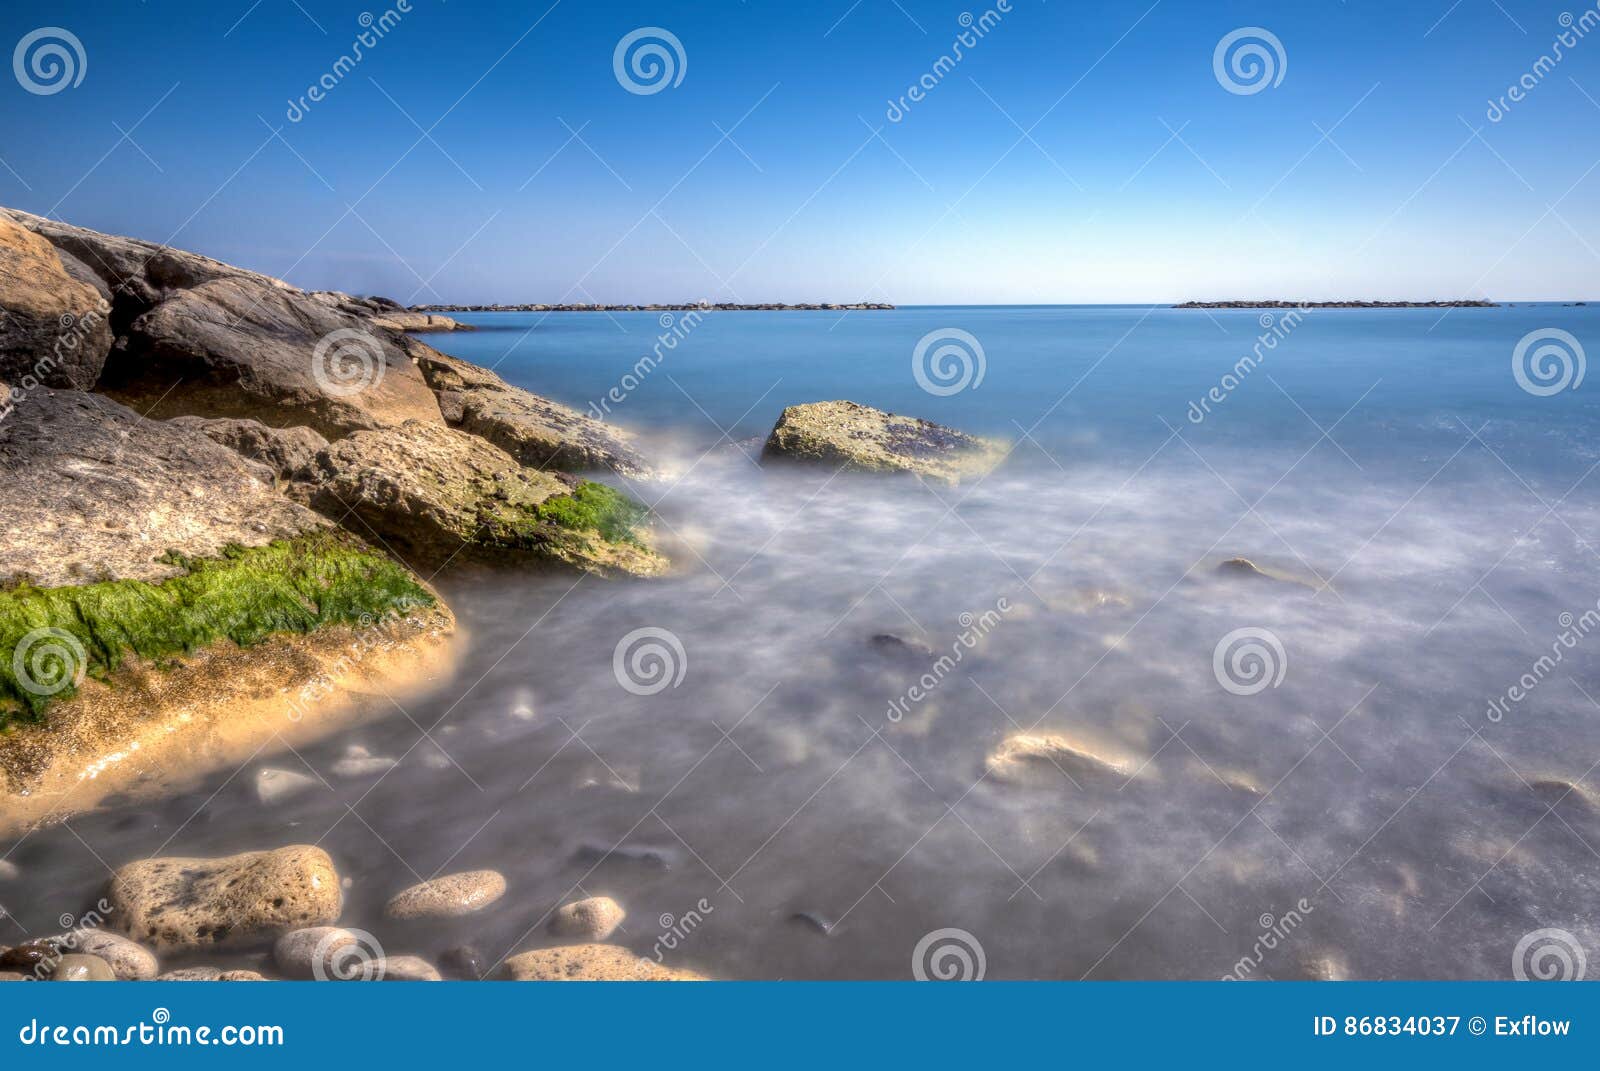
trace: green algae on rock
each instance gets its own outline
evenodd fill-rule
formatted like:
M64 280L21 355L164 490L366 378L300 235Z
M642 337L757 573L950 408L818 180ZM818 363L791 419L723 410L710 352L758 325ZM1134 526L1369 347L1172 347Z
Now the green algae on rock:
M784 409L765 444L762 456L763 463L778 461L803 462L856 471L905 473L953 484L964 477L985 474L1006 457L1006 445L995 440L981 438L922 419L890 413L848 401L828 401L791 406Z
M277 633L307 633L328 624L368 624L384 614L434 605L435 597L400 566L343 534L318 532L253 548L228 547L220 558L189 559L173 552L164 559L182 573L160 582L125 579L78 586L40 588L24 584L0 593L0 651L15 652L11 659L0 659L0 727L17 717L37 721L52 701L70 698L85 673L104 679L130 653L148 662L190 653L219 639L250 647Z

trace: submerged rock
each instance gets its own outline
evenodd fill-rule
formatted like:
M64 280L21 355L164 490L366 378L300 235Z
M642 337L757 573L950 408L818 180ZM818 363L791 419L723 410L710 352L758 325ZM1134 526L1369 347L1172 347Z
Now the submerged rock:
M264 768L257 771L255 782L255 790L259 801L264 804L271 805L320 786L322 783L313 777L293 771L274 768Z
M154 953L133 941L118 934L105 930L89 930L63 935L61 942L70 942L74 951L98 957L107 963L118 980L133 981L154 979L159 972L158 960Z
M1251 560L1243 557L1236 557L1220 562L1215 571L1219 577L1300 587L1315 591L1319 585L1274 569L1264 569Z
M413 955L384 956L374 963L374 979L386 981L443 981L440 972L432 965L420 957Z
M293 930L278 937L273 946L273 963L283 975L291 979L338 978L343 976L346 955L359 959L364 949L362 940L355 932L335 926L323 925Z
M559 937L582 938L592 941L603 941L614 933L625 917L625 911L616 901L608 897L593 897L560 906L553 915L550 924L550 931Z
M366 748L360 745L349 745L342 757L334 762L331 768L332 773L339 777L354 778L380 775L394 768L398 761L389 757L372 755Z
M501 898L507 890L506 880L499 872L492 870L478 870L441 877L407 888L390 899L385 908L385 916L398 920L459 917L480 911Z
M870 642L874 650L888 657L901 658L931 659L934 654L933 649L921 641L909 640L894 634L881 633L872 636Z
M235 939L270 937L295 928L331 923L338 917L342 904L339 878L331 860L321 848L299 845L275 850L252 852L221 858L159 858L130 863L118 870L110 886L111 916L128 934L161 950L203 947Z
M978 437L917 418L898 415L847 401L829 401L786 407L767 440L762 453L763 462L782 461L805 462L849 470L907 473L953 484L965 477L987 473L1005 457L1006 449L1003 443Z
M480 980L486 972L490 962L476 946L462 945L448 950L440 956L440 969L454 979L475 981Z
M556 402L507 384L493 372L459 361L414 340L407 344L428 383L438 393L441 411L450 424L495 444L524 465L538 469L605 470L632 478L648 477L652 470L627 433Z
M1108 777L1125 778L1134 771L1131 760L1100 755L1059 735L1024 733L1009 737L986 758L987 774L999 781L1015 783L1064 781L1063 774L1082 785L1087 780L1104 779Z
M55 964L50 976L50 980L61 982L88 981L94 982L118 980L109 964L99 956L75 953L70 953L62 956Z
M619 946L600 944L583 944L525 952L511 957L504 961L494 975L497 980L518 981L704 981L703 976L688 971L671 969Z
M0 319L0 377L28 392L44 386L90 390L98 380L112 342L108 306L96 289L71 277L51 243L0 214Z

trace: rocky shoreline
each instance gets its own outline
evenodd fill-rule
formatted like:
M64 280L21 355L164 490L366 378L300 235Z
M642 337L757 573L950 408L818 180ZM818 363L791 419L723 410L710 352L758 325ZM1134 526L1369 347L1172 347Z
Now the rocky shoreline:
M1192 301L1174 305L1173 309L1326 309L1339 308L1372 309L1417 308L1422 309L1445 308L1499 308L1497 303L1484 299L1460 299L1455 300L1406 301L1402 300L1383 301L1379 300L1307 301L1265 300Z

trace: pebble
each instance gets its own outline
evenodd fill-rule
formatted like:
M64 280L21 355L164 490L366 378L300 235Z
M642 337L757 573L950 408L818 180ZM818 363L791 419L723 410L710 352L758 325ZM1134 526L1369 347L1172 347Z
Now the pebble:
M64 942L72 942L75 951L99 957L109 965L118 980L127 981L153 980L159 972L158 958L149 950L123 936L103 930L72 932L60 938Z
M53 957L56 949L48 942L36 939L0 952L0 969L21 971L29 974L41 963Z
M273 947L273 960L279 971L289 978L312 979L321 975L326 980L347 973L344 964L350 953L345 953L346 948L357 950L352 954L359 957L362 946L361 938L349 930L333 926L318 926L291 931L278 938Z
M575 854L577 860L585 863L598 864L609 859L619 859L645 863L662 870L671 870L679 855L670 848L632 844L618 845L595 841L587 841L580 844Z
M374 976L377 980L390 981L442 981L441 974L436 968L420 957L412 955L384 956L374 962Z
M692 972L670 969L648 958L640 956L623 947L601 944L582 944L525 952L508 958L494 974L497 979L513 981L699 981L705 978Z
M157 976L156 981L168 982L215 981L220 980L221 972L218 968L210 966L198 966L169 971Z
M478 870L441 877L408 888L391 898L384 911L388 918L399 920L459 917L484 909L505 894L507 886L504 876L493 870Z
M106 961L98 956L75 953L64 954L57 962L51 976L51 981L116 981L116 976L111 967Z
M271 805L320 786L321 782L310 776L293 771L275 768L263 768L256 773L255 788L260 803Z
M396 760L392 758L372 755L364 746L352 745L346 748L344 756L333 764L332 771L336 776L350 778L372 776L384 773L398 765Z
M613 933L625 918L625 911L616 901L608 897L593 897L561 906L554 914L550 923L551 932L562 937L583 938L593 941L603 941Z

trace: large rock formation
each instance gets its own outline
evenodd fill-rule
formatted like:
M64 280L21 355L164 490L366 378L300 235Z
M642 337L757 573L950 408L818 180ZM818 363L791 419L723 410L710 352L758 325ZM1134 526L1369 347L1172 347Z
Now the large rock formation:
M492 372L448 356L412 339L407 344L429 384L437 391L441 410L449 424L492 442L524 464L538 469L607 470L629 477L647 477L651 470L626 433L560 404L508 384Z
M905 473L952 484L964 477L985 473L1005 457L1005 445L920 419L893 414L848 401L830 401L791 406L784 410L763 447L763 460L807 463L848 470Z
M90 389L99 378L112 340L108 306L94 288L69 276L54 248L44 239L0 215L0 377L27 389L44 386Z

